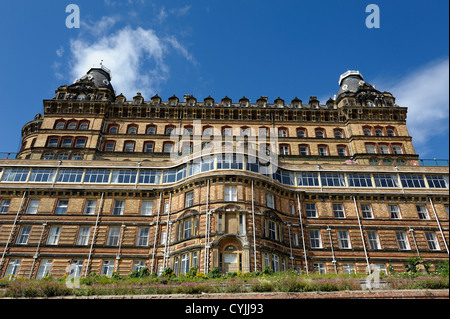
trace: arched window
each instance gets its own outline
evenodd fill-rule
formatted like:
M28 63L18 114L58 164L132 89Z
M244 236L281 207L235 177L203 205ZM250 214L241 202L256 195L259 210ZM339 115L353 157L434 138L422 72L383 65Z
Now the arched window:
M59 141L59 137L53 136L49 137L48 138L47 143L47 147L52 148L56 148L58 145Z
M315 128L315 132L316 138L323 138L327 137L325 135L325 130L321 128L317 128L316 130Z
M373 135L372 130L372 128L368 126L364 126L366 127L363 127L363 132L364 136L371 136Z
M386 127L386 131L387 135L388 136L392 137L397 135L396 132L395 128L393 127Z
M307 132L306 128L298 128L297 131L297 137L300 138L306 138L307 136Z
M383 129L379 127L375 128L375 136L384 136Z
M147 141L149 142L145 142L144 145L143 152L147 153L151 153L154 152L154 142L152 141Z
M157 131L157 127L154 125L148 125L146 129L146 134L149 135L155 135Z
M342 139L343 137L343 130L341 129L334 129L334 137L337 138Z
M133 141L125 141L123 149L124 152L134 152L135 144L135 142Z
M288 129L283 127L282 127L278 129L278 136L284 138L284 137L288 137Z
M89 122L87 121L84 121L80 122L79 126L79 130L87 130L89 127Z
M329 150L327 145L318 145L318 152L319 156L328 156L329 154Z
M116 124L112 124L114 125L110 125L108 129L108 133L111 134L117 134L118 132L119 126Z
M134 124L130 124L127 129L127 134L134 135L132 134L137 134L138 128L138 126Z
M69 121L67 125L67 129L70 130L75 130L77 127L77 123L78 125L77 121Z
M66 137L66 136L61 138L61 147L64 148L71 148L72 146L73 141L73 137Z
M107 152L113 152L115 150L115 146L116 142L114 141L108 140L110 141L105 141L104 146L104 151Z
M166 126L165 129L165 135L171 135L175 128L173 125L168 125L170 126Z
M305 144L300 144L299 147L299 155L302 156L306 156L310 155L309 145Z
M66 121L62 120L60 120L56 122L55 125L54 129L59 130L61 130L65 129Z
M77 148L85 148L87 140L87 138L85 137L77 137L75 140L75 142L74 147Z

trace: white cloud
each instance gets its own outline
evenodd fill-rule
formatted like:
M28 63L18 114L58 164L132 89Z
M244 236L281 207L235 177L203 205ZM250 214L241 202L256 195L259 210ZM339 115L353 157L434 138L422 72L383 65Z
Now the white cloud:
M98 65L102 59L104 65L111 69L112 73L112 82L117 94L123 93L130 100L137 92L141 92L146 99L155 93L160 83L168 79L169 73L169 69L164 60L166 49L164 42L157 36L153 30L146 30L141 28L133 29L129 27L125 27L110 35L101 37L94 44L82 39L71 40L70 47L74 59L71 63L71 75L74 79L80 77L86 73L92 65Z
M64 48L65 47L61 46L57 49L56 53L58 57L62 57L64 53Z
M433 62L416 70L403 78L388 90L396 97L396 103L401 106L408 108L407 121L407 125L411 135L413 136L413 141L416 148L421 148L422 151L415 150L422 155L427 149L427 143L434 138L444 134L448 135L449 123L449 58Z

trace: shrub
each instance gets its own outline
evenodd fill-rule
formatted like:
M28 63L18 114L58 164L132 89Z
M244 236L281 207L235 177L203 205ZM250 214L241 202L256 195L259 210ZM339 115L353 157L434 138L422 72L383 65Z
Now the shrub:
M271 275L273 274L273 270L268 266L265 266L262 272L264 275Z
M208 277L211 278L220 278L221 276L220 272L218 267L213 267L209 273L208 272Z
M436 267L435 273L440 276L445 277L449 277L449 260L446 260L445 262L441 264L437 264Z

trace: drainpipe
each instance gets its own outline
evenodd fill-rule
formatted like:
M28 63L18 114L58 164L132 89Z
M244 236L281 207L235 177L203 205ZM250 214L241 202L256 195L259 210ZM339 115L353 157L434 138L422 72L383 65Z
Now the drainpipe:
M436 221L438 225L442 238L447 251L447 254L449 254L449 250L444 234L440 223L432 200L430 196L429 200L435 216Z
M91 257L94 243L95 242L95 238L97 231L100 213L101 213L103 203L104 193L102 193L101 197L100 202L97 213L97 217L95 225L93 234L92 239L90 250L86 267L85 273L85 277L87 277L88 271L89 270Z
M154 241L153 248L152 256L151 269L151 274L153 274L154 264L155 253L157 237L158 233L159 222L161 206L162 204L162 191L160 194L159 204L158 206L157 219L155 231Z
M171 200L172 195L170 192L169 197L169 208L167 212L167 217L166 224L167 222L166 233L166 237L164 250L163 261L163 269L167 268L166 267L166 260L168 255L170 236L170 224L171 224L169 219L170 219Z
M41 225L43 226L42 230L36 251L34 256L33 257L33 261L30 272L29 277L29 279L31 279L34 267L37 259L39 255L39 250L40 246L47 223L46 222Z
M3 265L4 257L11 241L13 232L16 226L16 225L18 218L19 215L22 210L26 195L26 191L25 191L22 198L19 208L15 217L15 219L12 227L6 244L0 260L0 269L1 269Z
M119 241L118 251L116 257L117 262L115 263L114 272L116 271L116 264L118 268L118 264L120 259L120 253L123 240L124 233L126 226L127 225L123 224L121 226L121 233Z
M209 193L210 183L208 179L207 183L207 187L206 206L206 216L205 242L205 246L204 267L204 273L207 274L209 270L209 258L210 250L209 252L210 246L210 217L211 213L209 209Z
M367 267L369 274L370 276L371 274L370 266L369 261L366 246L361 223L359 215L359 210L357 205L355 196L353 196L354 203L356 211L360 232L364 250Z
M327 224L327 228L326 230L328 231L330 242L332 254L332 262L334 266L335 272L337 275L337 268L335 256L334 251L332 239L331 233L331 229Z
M289 236L290 255L291 265L292 269L294 269L294 264L293 259L294 261L292 250L291 233L291 225L292 224L288 223L287 224Z
M254 271L257 271L257 259L256 254L257 256L256 245L256 231L255 218L254 199L254 181L252 181L252 213L253 231L253 239L254 249L253 247L254 253Z
M418 256L419 257L420 257L420 253L417 245L414 233L414 229L413 228L409 228L409 232L411 233L414 243Z
M302 215L300 201L299 194L297 194L298 209L299 213L300 223L302 236L303 254L304 252L305 266L307 275L309 274L307 257L306 252L305 239L303 225L302 219Z

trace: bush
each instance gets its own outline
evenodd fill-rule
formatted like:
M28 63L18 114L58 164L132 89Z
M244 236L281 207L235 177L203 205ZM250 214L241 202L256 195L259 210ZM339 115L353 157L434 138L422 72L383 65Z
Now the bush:
M435 273L440 276L443 277L449 277L449 260L447 260L442 264L437 264L436 267Z
M220 272L218 267L213 267L209 273L206 275L210 278L220 278L221 276Z
M273 270L268 266L265 266L262 272L264 275L271 275L273 274Z

